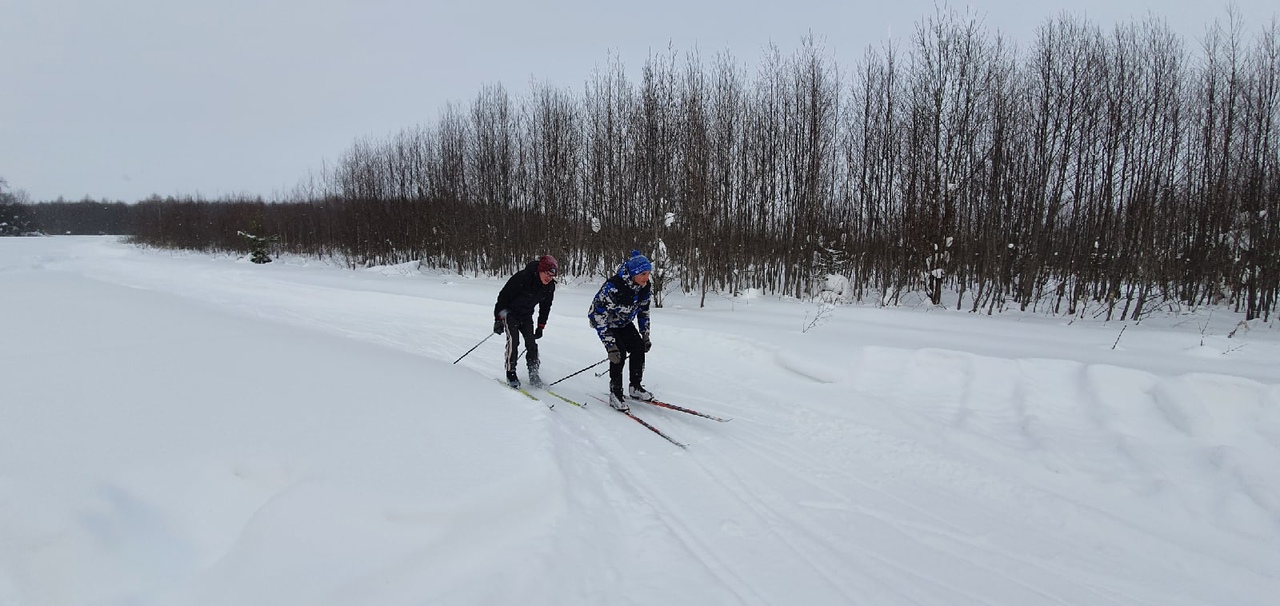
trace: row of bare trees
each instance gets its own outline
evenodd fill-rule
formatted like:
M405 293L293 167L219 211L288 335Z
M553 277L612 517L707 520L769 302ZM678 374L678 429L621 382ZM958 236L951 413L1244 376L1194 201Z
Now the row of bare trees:
M61 200L26 206L32 220L32 229L49 234L70 235L132 234L134 209L129 205L123 202L98 201L88 198L75 202L68 202Z
M853 70L843 70L811 39L791 55L770 51L753 74L723 54L707 65L699 56L669 52L647 60L634 83L616 60L592 75L579 95L539 84L517 99L500 86L486 86L470 104L445 107L436 125L410 128L384 140L358 140L338 161L304 180L288 200L279 203L154 200L138 205L134 223L138 240L156 245L236 250L235 231L253 223L292 253L341 256L355 265L416 261L466 272L508 273L539 253L555 254L569 273L609 272L634 246L656 257L665 285L703 294L754 288L801 297L814 295L832 272L849 278L857 297L894 305L905 292L925 292L934 303L990 312L1011 305L1069 314L1100 308L1110 318L1137 318L1157 307L1229 303L1252 319L1274 311L1280 278L1280 41L1275 24L1248 38L1236 21L1210 28L1192 47L1154 18L1106 30L1068 15L1044 23L1031 44L1020 50L970 17L943 9L920 22L908 45L871 48Z

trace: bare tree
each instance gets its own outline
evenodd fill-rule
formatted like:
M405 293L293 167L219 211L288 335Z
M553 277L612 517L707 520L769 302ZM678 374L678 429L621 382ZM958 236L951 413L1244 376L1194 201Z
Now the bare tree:
M609 274L633 247L659 259L659 299L676 280L686 292L735 294L751 288L798 297L814 296L830 273L848 277L855 298L874 291L878 305L896 305L904 293L918 291L938 305L951 290L957 308L1079 314L1092 310L1109 319L1140 319L1157 306L1231 302L1248 318L1269 317L1280 291L1280 174L1276 120L1280 110L1280 46L1274 24L1249 45L1237 20L1209 29L1195 58L1158 18L1121 25L1106 34L1086 20L1065 15L1046 22L1022 55L969 14L941 8L922 20L908 45L869 48L848 79L823 46L807 36L791 56L772 46L752 73L724 54L707 67L696 53L667 52L648 58L634 84L616 57L594 72L579 95L535 83L526 97L513 97L500 85L485 86L469 104L446 106L434 124L406 129L383 140L360 138L337 160L301 181L289 200L269 204L253 197L148 199L127 210L129 227L141 243L209 250L236 250L234 234L256 220L288 252L340 257L353 266L410 261L472 273L507 273L544 251L555 253L568 273ZM76 214L56 203L40 210L50 217Z

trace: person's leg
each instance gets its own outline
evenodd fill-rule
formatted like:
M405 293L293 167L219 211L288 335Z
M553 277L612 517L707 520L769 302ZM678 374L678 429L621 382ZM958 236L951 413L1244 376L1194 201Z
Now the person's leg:
M526 363L530 369L536 369L539 365L539 348L536 340L533 335L535 330L533 323L531 322L522 322L519 327L520 334L524 337L524 341L526 348Z
M619 348L621 355L618 362L610 361L609 367L610 387L610 391L614 393L622 393L622 374L626 360L626 350ZM607 342L611 342L616 346L620 346L616 336L616 329L609 329L606 334Z
M540 363L539 350L537 342L533 335L535 330L533 320L520 323L519 332L524 338L524 342L526 346L526 363L529 375L530 382L537 387L541 382L539 371L540 367Z
M610 385L611 391L616 390L621 392L623 383L622 376L623 370L626 364L626 354L623 350L621 360L616 364L611 362L609 367Z
M520 332L517 324L508 320L506 334L505 365L506 377L509 382L517 379L516 376L516 368L520 342Z
M642 338L633 324L629 324L614 331L620 350L624 352L624 359L629 356L630 360L629 385L638 386L642 382L645 362L645 355ZM621 378L621 369L619 369L619 381Z
M630 411L622 386L622 374L626 361L626 350L618 348L621 355L618 362L610 362L609 369L610 384L609 387L609 402L610 406L617 410L624 412ZM610 329L606 336L614 345L619 345L614 330Z

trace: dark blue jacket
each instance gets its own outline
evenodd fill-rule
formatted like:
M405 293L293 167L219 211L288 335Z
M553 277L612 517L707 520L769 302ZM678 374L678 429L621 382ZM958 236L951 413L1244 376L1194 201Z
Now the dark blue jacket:
M641 288L633 279L624 262L615 274L604 283L592 302L588 317L591 324L606 347L616 344L608 331L638 320L639 331L642 335L647 335L650 328L650 309L651 281Z

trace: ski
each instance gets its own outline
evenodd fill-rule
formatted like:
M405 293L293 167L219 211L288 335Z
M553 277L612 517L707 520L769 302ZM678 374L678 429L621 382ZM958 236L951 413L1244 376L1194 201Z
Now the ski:
M686 445L677 441L650 424L642 419L633 415L630 411L623 412L623 414L641 424L648 429L675 445L683 449L687 449Z
M686 445L674 439L644 420L635 416L629 411L618 411L626 416L634 420L642 425L646 428L673 444L683 449L687 449ZM608 401L593 395L592 397L607 404Z
M572 405L584 408L586 407L584 403L580 403L564 396L549 389L543 388L543 391Z
M637 400L635 401L645 402L657 406L701 417L720 422L729 422L732 418L722 418L672 404L655 399L653 400Z
M495 378L495 381L497 381L504 386L520 393L532 400L537 401L541 401L540 399L522 387L513 387L504 380L499 378ZM554 409L554 403L546 403L549 409Z

